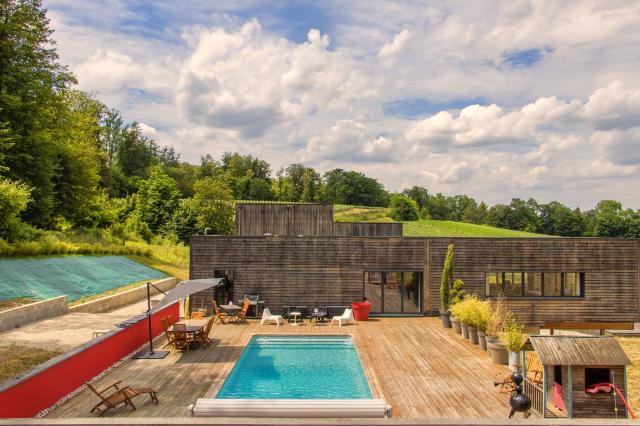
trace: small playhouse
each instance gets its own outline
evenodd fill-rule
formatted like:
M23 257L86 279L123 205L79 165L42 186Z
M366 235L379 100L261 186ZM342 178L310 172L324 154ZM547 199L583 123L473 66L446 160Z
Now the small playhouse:
M522 365L525 372L525 391L534 402L533 407L542 417L595 418L633 418L633 414L627 404L627 381L626 366L632 363L616 339L610 336L539 335L530 337L526 349L535 351L535 356L542 367L542 376L538 383L532 382L527 374L527 365Z

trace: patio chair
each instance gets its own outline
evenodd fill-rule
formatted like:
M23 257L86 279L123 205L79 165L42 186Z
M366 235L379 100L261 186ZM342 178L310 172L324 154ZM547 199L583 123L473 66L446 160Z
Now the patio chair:
M152 401L158 403L157 394L156 390L149 388L132 388L128 386L119 387L122 381L116 381L102 390L98 390L89 383L85 382L88 388L102 400L92 408L90 412L95 412L98 416L102 416L109 409L115 408L121 404L129 405L133 410L137 410L132 400L136 396L146 393L150 396ZM112 389L110 392L106 392Z
M245 322L246 320L246 315L250 305L251 305L251 301L249 299L245 299L243 305L242 309L236 314L234 320L237 322Z
M196 333L196 334L195 338L198 343L206 347L212 342L209 338L209 336L214 320L215 322L215 317L210 317L206 325L200 332Z
M339 326L343 326L343 322L347 323L350 321L355 321L352 310L353 309L347 308L342 315L338 316L335 316L332 318L331 325L333 325L335 321L338 321Z
M275 321L276 325L279 326L282 322L283 324L283 319L282 315L272 315L269 308L265 308L263 311L262 315L261 324L262 325L266 322L271 321Z
M213 303L214 315L214 317L222 323L226 323L226 319L228 319L228 317L227 313L221 312L220 311L217 303L214 299Z
M187 333L185 324L173 324L173 330L169 332L172 336L172 345L175 350L180 352L184 352L188 351L192 340L191 336Z

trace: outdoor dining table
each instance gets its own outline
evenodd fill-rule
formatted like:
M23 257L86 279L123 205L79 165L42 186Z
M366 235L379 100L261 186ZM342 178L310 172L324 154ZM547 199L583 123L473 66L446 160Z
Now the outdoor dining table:
M176 330L179 331L183 331L192 336L192 342L191 346L198 343L195 340L195 335L203 329L207 325L208 319L186 319L177 322L169 327L167 331L174 331L174 324L186 325L184 330Z
M228 313L228 318L233 321L237 321L237 312L241 310L243 308L234 304L226 304L224 305L220 305L220 307L223 311Z

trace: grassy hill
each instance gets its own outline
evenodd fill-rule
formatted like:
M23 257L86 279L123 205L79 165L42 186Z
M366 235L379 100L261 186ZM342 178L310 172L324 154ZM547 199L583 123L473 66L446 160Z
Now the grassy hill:
M429 236L456 237L545 237L545 235L492 227L485 225L480 225L458 222L438 220L422 220L411 222L404 222L404 236L418 236L422 237ZM334 220L337 222L393 222L393 220L387 216L389 209L380 207L368 207L341 205L334 205Z

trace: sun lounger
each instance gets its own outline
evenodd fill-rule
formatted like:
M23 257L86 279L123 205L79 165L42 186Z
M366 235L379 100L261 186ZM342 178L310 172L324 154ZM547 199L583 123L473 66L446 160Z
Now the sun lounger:
M366 400L326 400L248 399L215 399L201 398L196 400L196 404L189 405L188 410L191 416L200 417L254 417L263 418L267 417L276 418L383 418L392 416L392 408L383 400L378 399Z
M121 381L116 381L102 390L98 390L89 383L86 383L87 387L102 400L92 408L90 412L102 416L105 412L122 404L129 405L133 410L137 410L132 400L136 396L146 393L150 396L152 401L158 403L157 392L156 390L149 388L132 388L128 386L120 387Z
M275 321L276 325L279 326L282 322L283 324L283 319L282 315L272 315L269 308L265 308L262 315L261 324L262 325L266 322L271 321Z

